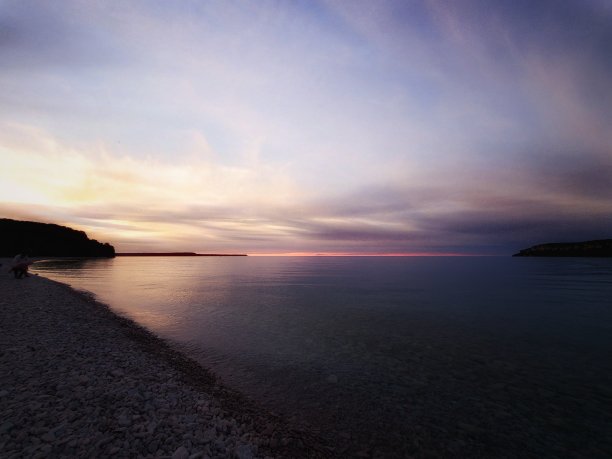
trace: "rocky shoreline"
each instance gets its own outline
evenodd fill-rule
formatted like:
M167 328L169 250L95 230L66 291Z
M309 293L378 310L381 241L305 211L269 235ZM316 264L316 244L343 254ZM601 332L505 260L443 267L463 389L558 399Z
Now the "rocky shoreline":
M222 386L210 372L131 320L116 315L106 306L63 284L36 276L19 280L11 278L3 271L0 282L0 456L4 458L102 457L195 459L200 458L308 457L319 458L335 457L334 450L324 445L317 435L302 428L294 428L281 419L265 411L239 393Z

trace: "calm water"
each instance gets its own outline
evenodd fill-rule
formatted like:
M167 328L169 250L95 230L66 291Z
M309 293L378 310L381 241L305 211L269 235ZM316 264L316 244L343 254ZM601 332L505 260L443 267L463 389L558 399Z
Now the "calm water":
M180 346L218 374L226 382L273 410L317 428L350 456L360 453L381 457L612 457L612 259L422 258L284 258L279 257L185 258L159 258L40 262L34 270L95 294L98 299Z

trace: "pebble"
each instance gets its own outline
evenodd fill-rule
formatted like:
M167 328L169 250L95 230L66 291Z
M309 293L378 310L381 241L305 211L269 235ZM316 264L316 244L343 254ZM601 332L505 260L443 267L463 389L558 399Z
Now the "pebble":
M43 441L51 443L51 442L55 441L55 435L54 435L51 433L45 433L41 438Z
M60 284L38 277L19 283L7 276L0 276L0 290L6 303L0 310L0 321L3 325L0 346L0 457L165 457L169 459L191 459L234 456L238 459L257 458L258 445L270 445L269 435L284 428L266 415L256 416L240 413L239 423L208 393L182 382L183 376L173 363L147 350L147 346L129 336L130 325L120 321L109 310L87 300ZM252 430L258 425L266 425L265 434ZM261 457L272 454L274 449L267 449ZM308 457L305 452L292 457Z
M250 446L245 444L240 444L242 445L239 445L235 448L234 453L237 459L253 459L254 457L253 453Z
M123 415L118 417L117 421L120 427L121 426L126 427L131 425L131 422L127 416L126 416Z
M189 459L189 453L185 447L184 446L180 446L172 455L172 459Z
M147 448L150 453L153 454L158 450L159 446L159 442L157 439L153 439L148 445Z

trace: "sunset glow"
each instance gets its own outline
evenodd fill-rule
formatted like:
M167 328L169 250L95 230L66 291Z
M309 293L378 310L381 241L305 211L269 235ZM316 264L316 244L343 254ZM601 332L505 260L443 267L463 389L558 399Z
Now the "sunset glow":
M612 9L606 1L531 2L349 1L276 2L272 1L116 2L8 0L0 3L0 216L62 224L87 231L90 236L113 244L118 252L167 251L226 252L257 254L406 255L508 254L538 242L593 239L610 237L612 186Z

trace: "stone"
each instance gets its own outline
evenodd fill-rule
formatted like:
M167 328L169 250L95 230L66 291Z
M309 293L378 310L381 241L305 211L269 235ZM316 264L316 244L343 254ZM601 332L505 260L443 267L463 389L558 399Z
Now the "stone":
M159 442L157 439L153 439L148 445L147 448L150 453L153 454L158 450L159 446Z
M224 442L220 439L216 439L218 440L215 440L214 445L215 449L219 450L220 451L225 451L226 447Z
M338 382L338 377L335 375L333 374L327 377L327 382L334 384Z
M172 456L172 459L189 459L189 453L185 447L184 446L180 446L180 447L176 449Z
M212 428L205 431L203 436L202 439L205 443L209 443L210 442L214 439L216 438L216 432L214 428Z
M47 434L42 435L41 439L46 442L50 442L48 443L55 441L55 435L51 432L45 433Z
M235 417L223 409L216 398L186 384L164 359L153 358L137 343L125 338L122 327L130 327L127 323L115 323L107 320L112 313L74 297L64 298L67 287L49 283L42 278L29 284L28 296L22 298L23 284L13 292L6 289L0 275L0 291L26 303L38 295L42 300L25 309L21 303L6 313L18 323L10 329L9 345L15 345L13 356L6 346L0 350L0 363L12 371L0 373L0 412L0 456L9 458L30 457L132 457L136 458L161 457L168 459L202 459L219 458L252 459L267 446L269 439L261 430L274 435L275 424L246 412ZM31 343L46 358L36 359L28 356L26 348ZM21 333L21 325L35 331L27 334ZM0 308L0 321L5 322L2 308Z
M131 421L128 417L124 415L120 415L117 419L118 424L123 427L127 427L131 425Z
M253 459L254 457L253 453L250 446L245 444L240 444L235 448L234 453L236 459Z

